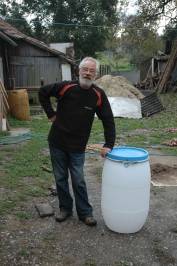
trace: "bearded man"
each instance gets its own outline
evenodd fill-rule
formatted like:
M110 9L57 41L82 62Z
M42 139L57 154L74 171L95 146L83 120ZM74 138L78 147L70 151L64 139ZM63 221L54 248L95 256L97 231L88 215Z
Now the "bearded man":
M63 222L73 214L73 199L69 190L68 178L70 173L74 195L77 214L80 220L84 222L86 225L94 226L98 223L93 216L93 210L91 204L89 203L86 184L83 171L85 158L85 151L91 130L95 114L96 113L98 117L102 122L104 130L105 142L101 150L101 156L105 157L108 152L113 148L115 140L115 126L112 111L107 97L104 91L95 85L94 81L99 70L99 64L97 60L91 57L86 57L80 62L79 69L79 81L66 81L41 87L39 93L39 100L48 118L52 123L48 138L51 160L56 183L57 192L59 201L59 210L56 212L55 217L56 221ZM53 108L49 97L56 97L58 101L56 112Z

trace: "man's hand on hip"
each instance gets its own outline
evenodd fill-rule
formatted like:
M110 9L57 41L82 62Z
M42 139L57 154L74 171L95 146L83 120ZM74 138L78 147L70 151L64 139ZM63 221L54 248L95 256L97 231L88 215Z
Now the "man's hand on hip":
M104 147L102 148L100 153L101 157L105 158L106 154L111 151L111 149L106 147Z

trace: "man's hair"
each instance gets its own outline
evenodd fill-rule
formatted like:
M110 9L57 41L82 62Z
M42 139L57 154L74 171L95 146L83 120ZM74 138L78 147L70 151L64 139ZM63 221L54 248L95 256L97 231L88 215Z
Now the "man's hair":
M91 57L86 57L83 59L82 60L79 65L79 69L84 66L86 61L93 61L96 65L96 72L99 73L99 69L100 65L99 63L95 58Z

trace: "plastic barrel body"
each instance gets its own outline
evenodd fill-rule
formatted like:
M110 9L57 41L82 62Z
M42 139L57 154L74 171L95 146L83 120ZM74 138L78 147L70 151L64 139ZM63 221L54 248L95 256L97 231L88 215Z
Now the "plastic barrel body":
M105 223L109 229L116 232L123 233L134 233L140 230L143 226L147 218L149 210L150 190L150 170L149 159L138 162L134 161L133 162L117 161L106 159L104 164L102 178L102 190L101 205L102 213Z

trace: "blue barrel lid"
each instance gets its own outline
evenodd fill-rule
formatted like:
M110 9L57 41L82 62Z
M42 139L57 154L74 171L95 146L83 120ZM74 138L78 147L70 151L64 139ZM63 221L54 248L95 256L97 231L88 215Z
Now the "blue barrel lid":
M139 161L143 161L148 159L149 155L147 151L141 148L132 147L126 146L117 146L119 147L114 147L111 152L107 153L106 158L116 161L135 161L133 162Z

